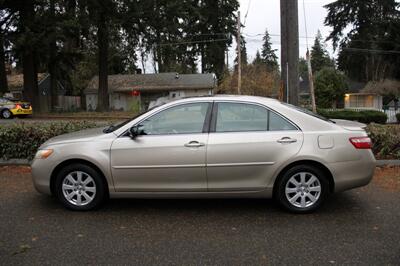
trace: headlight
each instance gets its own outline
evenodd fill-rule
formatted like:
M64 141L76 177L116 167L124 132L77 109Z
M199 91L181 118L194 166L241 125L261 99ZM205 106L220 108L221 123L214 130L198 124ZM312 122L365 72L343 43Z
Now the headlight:
M45 159L47 158L53 153L53 149L41 149L43 150L38 150L38 151L35 156L35 159Z

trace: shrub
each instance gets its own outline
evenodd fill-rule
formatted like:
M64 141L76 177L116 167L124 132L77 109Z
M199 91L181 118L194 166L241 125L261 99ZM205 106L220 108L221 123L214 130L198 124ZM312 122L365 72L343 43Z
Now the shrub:
M19 123L8 125L0 126L0 158L5 159L32 159L40 145L49 139L55 136L80 130L101 126L101 124L88 121L58 121L60 122L43 123L39 124L35 123Z
M330 111L321 109L317 111L321 115L331 119L340 119L358 121L362 123L367 123L365 124L374 123L385 124L387 120L387 116L385 113L378 111L372 110L360 111L348 110L344 110Z
M367 130L368 134L372 140L373 144L373 151L376 157L380 159L389 159L387 158L396 159L400 159L400 125L378 125L373 123L367 126Z
M397 122L400 123L400 113L397 113L396 116Z

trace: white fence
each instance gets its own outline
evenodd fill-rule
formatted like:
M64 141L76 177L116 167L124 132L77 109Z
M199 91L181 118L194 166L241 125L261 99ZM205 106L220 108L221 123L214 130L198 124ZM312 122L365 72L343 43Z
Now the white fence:
M386 110L382 109L373 109L353 108L347 108L345 109L325 109L328 111L335 111L344 110L361 111L373 110L374 111L379 111L383 112L388 116L387 123L394 123L398 122L396 116L397 113L400 113L400 109L394 110L396 109L390 109Z

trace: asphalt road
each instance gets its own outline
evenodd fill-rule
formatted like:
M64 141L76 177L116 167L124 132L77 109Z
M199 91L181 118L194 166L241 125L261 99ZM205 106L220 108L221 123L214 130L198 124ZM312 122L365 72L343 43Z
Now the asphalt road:
M317 265L343 264L374 265L400 265L400 190L391 183L386 184L376 179L367 187L338 194L330 198L320 211L306 215L295 215L284 212L271 200L253 199L183 200L111 200L100 211L80 213L65 210L51 197L40 195L33 189L28 170L15 173L10 169L4 168L0 173L0 265L27 264L31 265L56 264L86 264L195 265L272 265L276 264Z

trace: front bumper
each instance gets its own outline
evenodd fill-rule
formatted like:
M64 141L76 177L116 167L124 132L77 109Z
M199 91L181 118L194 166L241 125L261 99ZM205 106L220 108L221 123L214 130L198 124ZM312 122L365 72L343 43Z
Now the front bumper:
M54 167L49 162L47 159L34 159L31 164L32 174L32 178L35 189L39 192L45 194L51 195L50 183L51 175L52 172Z

